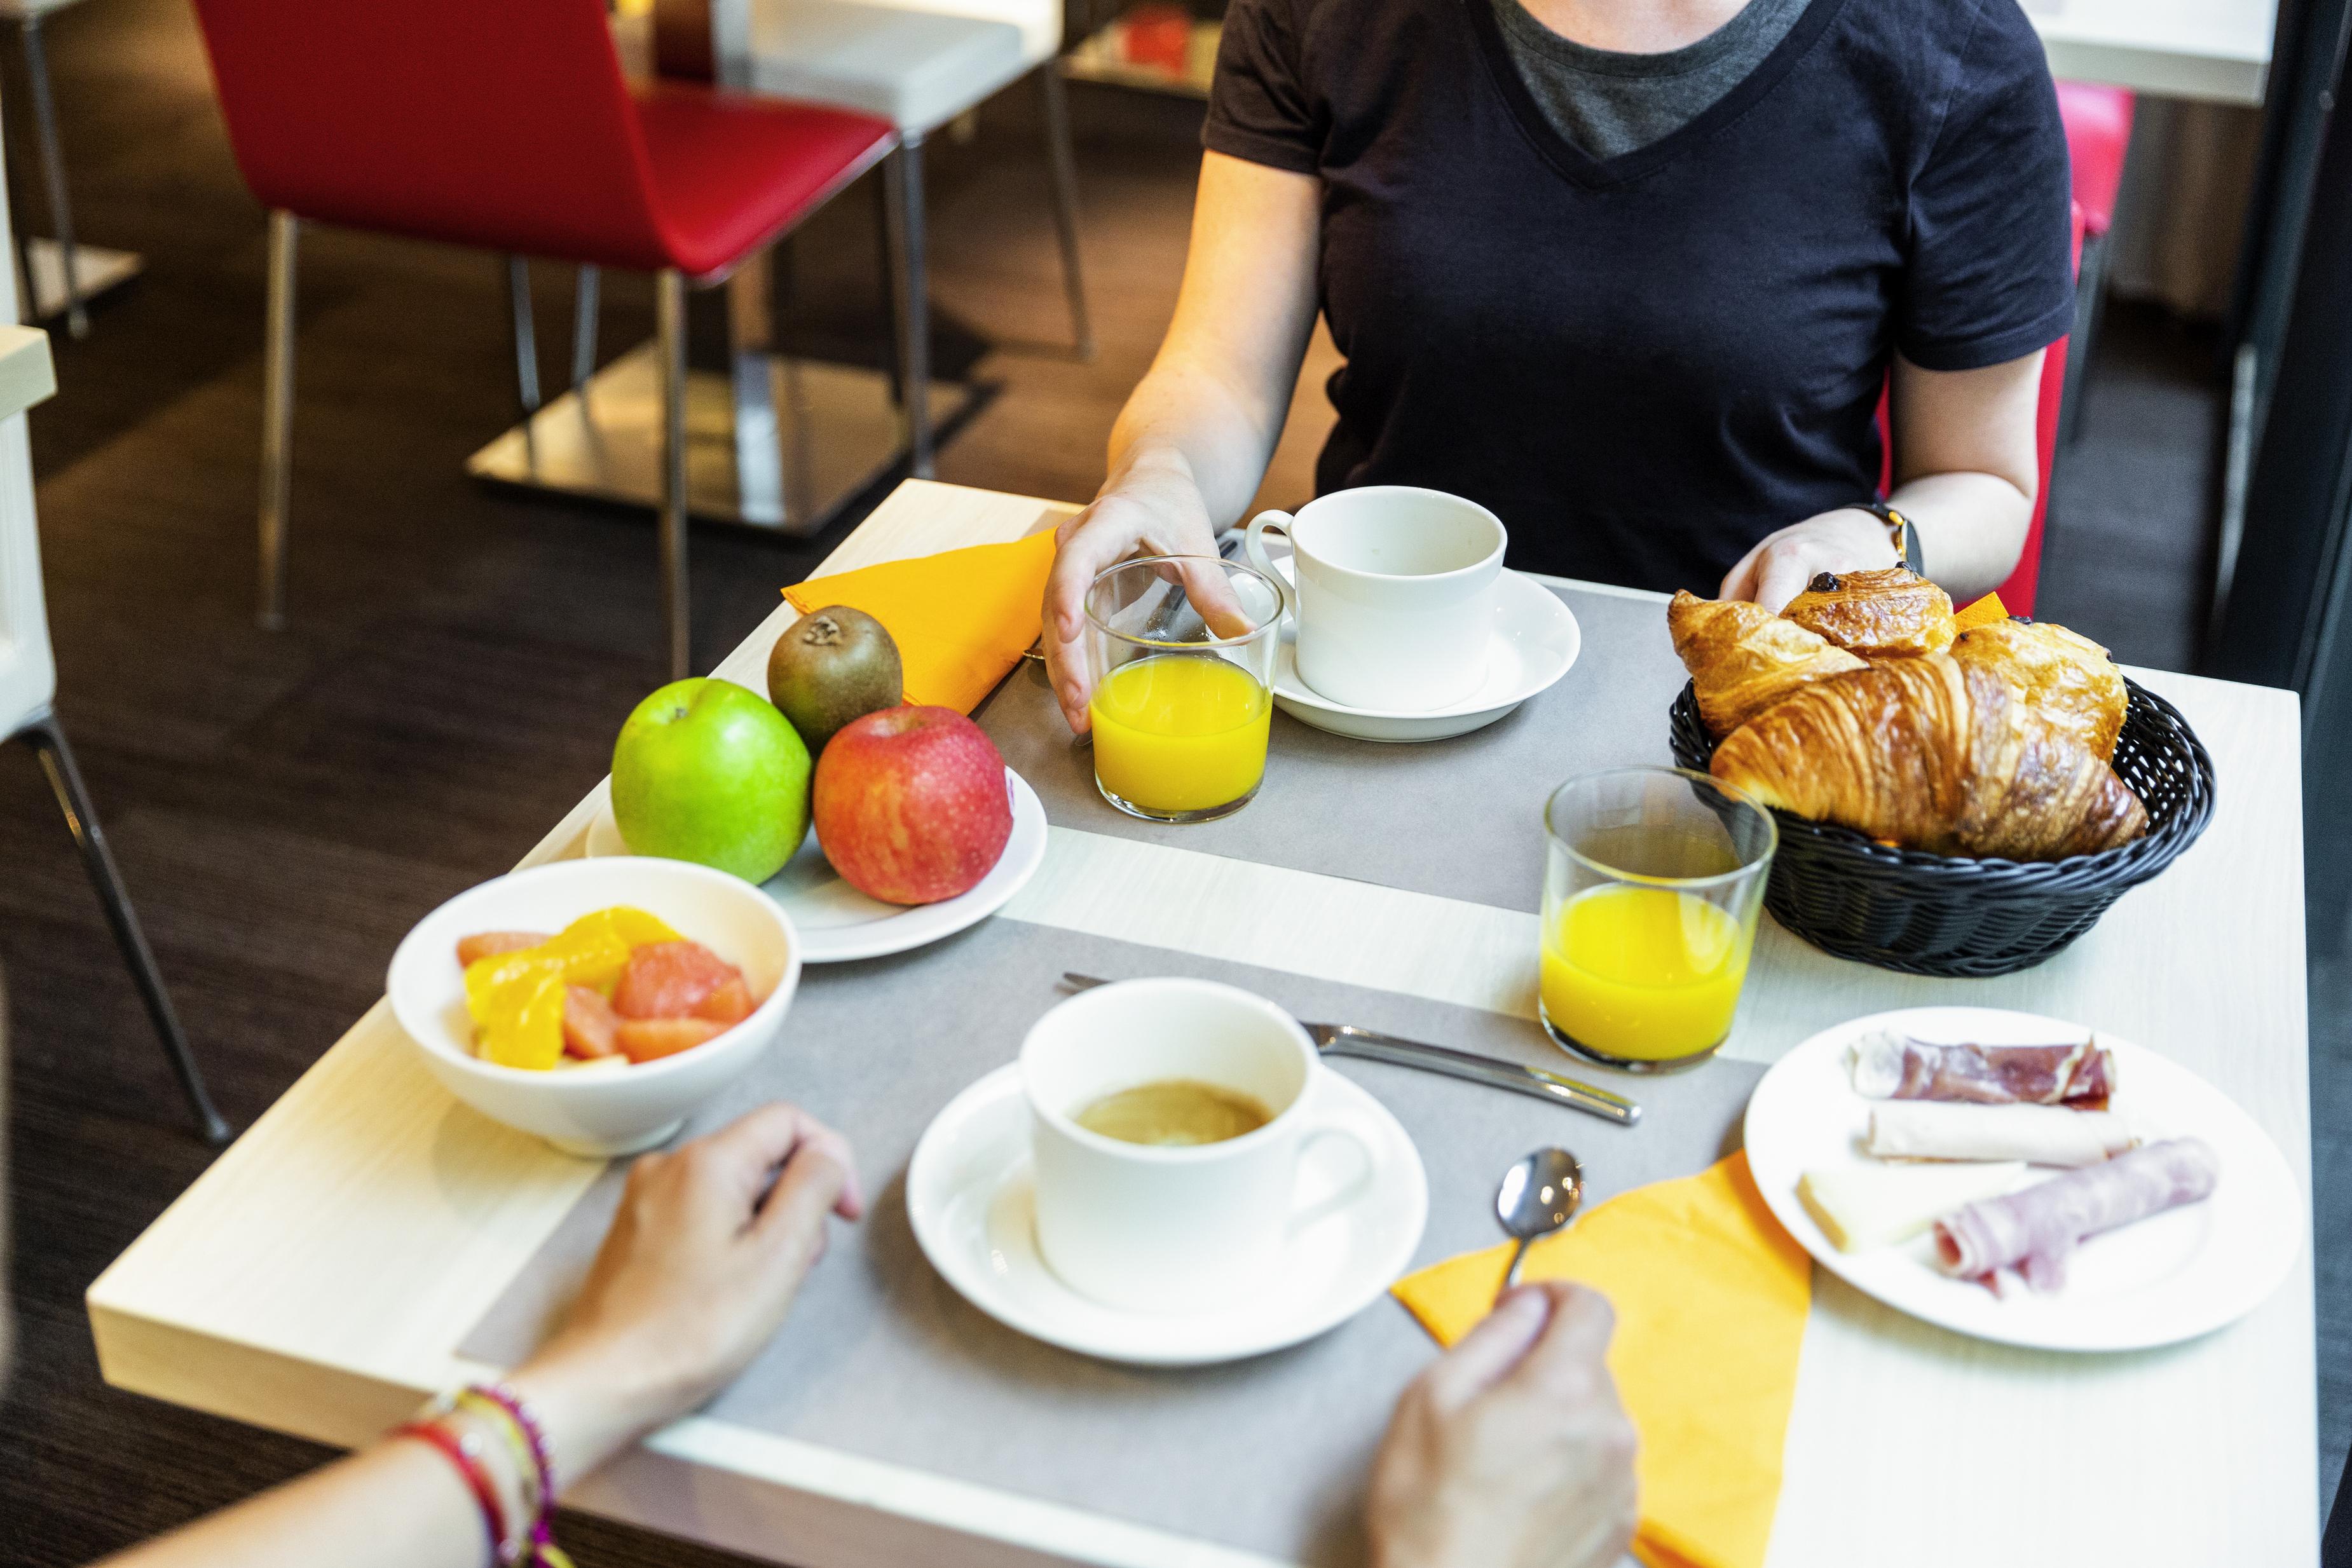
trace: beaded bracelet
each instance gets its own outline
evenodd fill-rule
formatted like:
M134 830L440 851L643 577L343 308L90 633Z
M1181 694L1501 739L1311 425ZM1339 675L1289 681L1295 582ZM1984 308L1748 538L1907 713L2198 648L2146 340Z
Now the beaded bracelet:
M527 1531L499 1543L498 1561L504 1565L527 1562L541 1568L574 1568L571 1561L553 1540L552 1526L556 1478L553 1450L543 1426L527 1402L509 1384L475 1384L436 1398L421 1415L438 1421L462 1409L488 1419L506 1433L514 1451L522 1482L524 1516L530 1521Z
M504 1511L496 1489L475 1451L478 1444L468 1437L458 1436L439 1421L413 1421L387 1434L393 1439L406 1437L423 1441L440 1452L456 1469L474 1496L482 1513L493 1562L513 1564L520 1557L520 1542L509 1535Z

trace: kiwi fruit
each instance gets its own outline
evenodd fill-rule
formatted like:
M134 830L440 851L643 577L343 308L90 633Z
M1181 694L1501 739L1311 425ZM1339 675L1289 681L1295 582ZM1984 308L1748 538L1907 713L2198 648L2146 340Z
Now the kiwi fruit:
M771 653L767 674L771 699L803 738L814 758L837 731L867 713L898 706L902 700L903 672L899 652L887 629L870 615L847 606L833 606L808 612L779 637Z

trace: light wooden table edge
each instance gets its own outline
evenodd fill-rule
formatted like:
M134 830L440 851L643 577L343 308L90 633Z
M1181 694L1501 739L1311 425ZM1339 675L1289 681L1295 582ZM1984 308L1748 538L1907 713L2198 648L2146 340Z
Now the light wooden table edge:
M949 1552L977 1566L1081 1562L1116 1568L1268 1568L1268 1560L1086 1512L697 1417L658 1433L639 1451L583 1486L572 1502L584 1511L765 1556L788 1549L802 1568L933 1559ZM405 1414L418 1399L473 1370L454 1353L474 1320L454 1325L445 1354L416 1356L395 1375L245 1342L205 1323L171 1321L169 1301L150 1301L122 1284L126 1268L189 1199L238 1158L233 1146L89 1287L87 1301L104 1378L111 1385L330 1444L355 1446ZM951 513L993 511L999 538L1018 537L1074 509L1018 497L1026 510L1006 533L1014 498L914 481L883 504ZM312 1081L367 1043L358 1039L383 1009L380 1003L320 1058L246 1135L299 1113ZM593 790L527 854L524 866L574 853L595 806ZM571 1206L550 1200L538 1238L512 1235L511 1271L488 1284L503 1290ZM855 533L814 575L871 562ZM2156 689L2228 685L2164 672L2133 672ZM2232 686L2241 700L2285 703L2291 723L2294 693ZM906 554L985 539L968 532L948 541L912 539ZM725 674L764 643L758 632L716 673ZM1600 591L1656 601L1665 596L1604 587ZM599 1167L583 1165L576 1186L583 1190ZM761 632L791 614L782 606Z

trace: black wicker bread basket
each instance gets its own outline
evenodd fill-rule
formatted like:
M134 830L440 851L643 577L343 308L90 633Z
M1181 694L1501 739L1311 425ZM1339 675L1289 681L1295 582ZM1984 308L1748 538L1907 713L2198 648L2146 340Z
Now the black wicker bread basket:
M2142 800L2150 819L2145 836L2119 848L2054 862L2032 862L1948 856L1882 845L1851 830L1774 811L1781 834L1766 893L1766 904L1781 925L1828 953L1891 969L1932 976L1979 977L2009 973L2043 962L2089 929L2123 893L2158 873L2200 835L2211 814L2216 778L2210 756L2178 711L2162 698L2127 679L2128 705L2112 766ZM1687 684L1670 709L1673 752L1682 767L1706 772L1716 747L1701 722L1694 693Z

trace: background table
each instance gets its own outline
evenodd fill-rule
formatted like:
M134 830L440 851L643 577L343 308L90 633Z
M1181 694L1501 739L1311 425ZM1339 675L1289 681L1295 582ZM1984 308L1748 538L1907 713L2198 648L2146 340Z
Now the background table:
M2272 53L2276 0L2024 0L2025 11L2042 37L2053 77L2113 85L2166 97L2258 106L2263 99Z
M1817 1271L1771 1564L1979 1564L1988 1528L2010 1564L2311 1564L2318 1555L2312 1280L2307 1249L2285 1286L2242 1322L2191 1345L2112 1358L2039 1354L1963 1340L1895 1314ZM423 1070L380 1002L91 1287L88 1303L104 1375L115 1385L334 1444L363 1442L429 1392L476 1373L455 1350L600 1169L488 1123L455 1103ZM1729 1056L1764 1062L1830 1023L1884 1008L1940 1001L2016 1007L2082 1019L2167 1052L2220 1085L2266 1126L2308 1192L2309 1150L2300 817L2294 700L2288 694L2156 672L2134 674L2181 706L2216 757L2221 800L2208 834L2160 880L2125 897L2093 933L2046 966L1993 981L1953 982L1899 976L1830 959L1767 925ZM692 1416L581 1487L577 1506L803 1568L1082 1562L1131 1568L1199 1568L1264 1561L1163 1531ZM1057 827L1038 877L1005 913L1019 919L1521 1015L1533 1011L1535 916ZM826 570L1022 535L1067 514L1054 503L920 483L902 486L828 561ZM782 608L719 670L757 686L768 646L791 614ZM583 803L530 853L530 863L577 853L589 812Z

